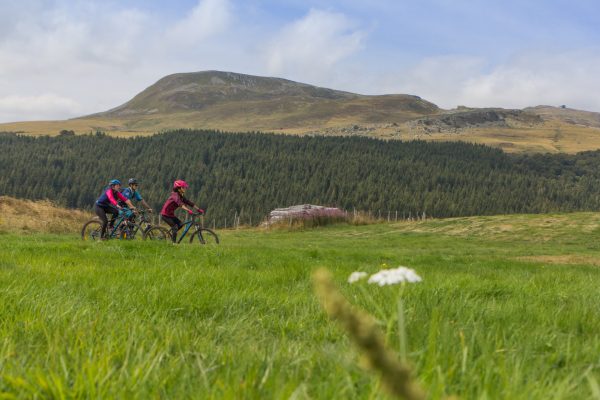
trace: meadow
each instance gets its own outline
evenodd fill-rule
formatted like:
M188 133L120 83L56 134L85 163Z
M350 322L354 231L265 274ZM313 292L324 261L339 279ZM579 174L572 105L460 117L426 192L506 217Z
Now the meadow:
M350 285L346 280L351 271L375 272L382 268L403 265L415 269L424 281L406 286L403 292L408 354L416 379L432 400L456 396L462 399L577 399L600 398L600 322L597 296L600 271L600 218L592 213L479 217L365 225L341 225L310 229L246 229L218 231L223 244L214 247L126 241L82 242L75 234L21 233L6 231L0 234L0 399L25 398L194 398L277 399L386 398L376 376L359 366L359 355L342 329L326 317L312 290L311 273L320 266L329 269L347 299L382 321L396 318L397 287L380 287L362 282ZM390 349L399 350L396 324L386 335Z

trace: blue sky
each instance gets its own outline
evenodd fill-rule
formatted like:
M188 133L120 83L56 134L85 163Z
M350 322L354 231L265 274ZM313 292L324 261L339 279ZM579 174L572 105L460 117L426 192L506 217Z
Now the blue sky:
M163 76L173 73L214 69L268 76L276 76L321 86L367 94L400 93L416 94L447 109L459 106L522 108L541 104L560 105L600 112L600 5L589 0L491 1L427 0L423 1L353 0L340 1L178 0L174 1L138 0L21 0L0 5L0 121L67 118L105 110L121 104Z

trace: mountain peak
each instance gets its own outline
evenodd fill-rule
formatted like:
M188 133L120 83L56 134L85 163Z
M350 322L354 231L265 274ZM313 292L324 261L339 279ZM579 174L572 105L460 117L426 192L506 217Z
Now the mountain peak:
M265 77L222 71L209 70L197 72L172 74L164 77L137 95L125 104L105 112L93 115L96 117L128 117L187 112L206 112L210 110L218 113L225 108L238 115L241 109L248 115L278 119L292 116L308 109L317 113L317 118L322 119L356 114L357 108L353 111L350 103L357 101L359 109L375 109L375 103L381 108L380 112L400 114L404 111L412 114L416 113L420 115L435 113L440 110L433 104L425 101L416 96L402 95L368 96L305 84L281 78ZM401 116L397 116L391 120L403 120ZM374 102L370 107L367 102Z

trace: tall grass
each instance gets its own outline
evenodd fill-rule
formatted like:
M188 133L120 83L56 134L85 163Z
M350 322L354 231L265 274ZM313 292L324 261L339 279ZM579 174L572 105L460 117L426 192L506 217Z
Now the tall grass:
M600 375L597 351L600 346L597 294L600 271L590 260L599 258L600 229L580 229L591 214L560 215L560 226L546 223L552 216L515 217L511 234L495 229L506 224L505 217L358 226L344 225L297 231L220 231L222 244L214 247L111 241L104 243L84 243L74 235L0 234L0 398L384 398L377 378L366 374L355 364L358 357L341 329L327 320L311 290L311 272L318 267L328 267L345 297L382 321L396 314L396 293L376 286L363 288L345 283L348 274L357 269L375 273L382 264L411 266L424 278L422 283L408 287L403 294L409 363L429 398L436 399L458 394L461 398L552 399L590 398L596 394ZM399 351L394 323L386 338L388 346Z

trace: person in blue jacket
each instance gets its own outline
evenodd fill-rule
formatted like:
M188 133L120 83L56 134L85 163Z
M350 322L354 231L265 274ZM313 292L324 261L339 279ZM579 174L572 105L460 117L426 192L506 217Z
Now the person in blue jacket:
M146 209L149 213L153 213L152 209L142 197L138 190L139 184L138 180L134 178L128 179L128 187L122 190L121 194L129 200L132 201L134 200L141 203Z

